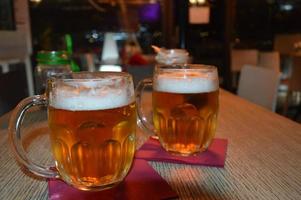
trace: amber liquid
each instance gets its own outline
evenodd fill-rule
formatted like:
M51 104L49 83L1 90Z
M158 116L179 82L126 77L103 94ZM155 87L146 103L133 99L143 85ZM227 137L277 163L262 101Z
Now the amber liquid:
M131 166L135 150L136 109L134 103L126 106L112 109L88 111L74 111L58 109L49 106L49 124L51 131L50 135L53 153L56 162L56 166L63 180L72 185L80 189L87 190L100 190L109 188L120 182L127 174Z
M215 134L218 110L218 90L213 92L203 93L198 93L184 94L153 91L153 109L154 113L153 118L155 127L161 143L166 150L173 153L183 155L190 155L206 150L212 141Z

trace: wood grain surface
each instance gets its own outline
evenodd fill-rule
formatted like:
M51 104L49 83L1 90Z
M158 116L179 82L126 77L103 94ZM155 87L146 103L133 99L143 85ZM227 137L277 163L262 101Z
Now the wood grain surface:
M227 200L238 199L275 199L284 200L289 199L296 200L301 199L301 125L231 94L221 90L220 99L220 110L216 137L228 139L228 149L225 166L221 168L150 162L151 166L166 180L182 199L223 199ZM8 143L7 116L2 116L0 122L0 199L48 199L47 184L45 180L35 178L25 170L21 170L14 159ZM24 143L33 158L37 158L37 162L47 163L48 165L52 163L47 140L47 124L41 114L34 114L26 120L29 125L23 129L28 135ZM35 142L29 146L30 140ZM146 104L151 104L147 100ZM138 134L142 134L139 129Z

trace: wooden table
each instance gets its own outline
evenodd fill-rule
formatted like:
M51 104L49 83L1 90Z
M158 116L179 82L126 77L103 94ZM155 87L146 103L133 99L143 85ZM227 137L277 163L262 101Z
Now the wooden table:
M216 137L228 139L228 150L226 159L225 168L221 168L150 162L152 166L171 186L179 195L181 199L279 199L301 199L301 125L287 119L246 101L225 91L221 91L220 100L220 108L219 123ZM4 116L1 120L0 143L0 199L47 199L47 183L43 180L38 180L28 177L21 171L16 163L8 146L8 136L5 123L8 117ZM48 132L45 128L46 123L41 120L36 120L34 115L29 121L34 119L41 125L35 125L38 130L34 135L38 135L37 132ZM33 148L32 152L37 152L40 156L43 150L49 148L42 141L37 148Z

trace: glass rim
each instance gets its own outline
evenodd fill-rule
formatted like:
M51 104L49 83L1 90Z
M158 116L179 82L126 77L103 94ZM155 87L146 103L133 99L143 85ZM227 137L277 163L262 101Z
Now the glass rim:
M160 54L168 54L166 55L175 54L187 55L188 57L189 53L184 49L177 48L174 48L170 49L165 49L157 53Z
M123 78L132 79L132 75L127 72L96 72L83 71L79 72L61 73L60 73L53 76L48 79L52 81L53 81L76 82L97 81L102 81L108 79L119 79ZM76 77L73 76L75 75Z
M189 71L190 70L206 70L213 71L217 70L217 67L213 65L201 64L157 64L155 67L156 70L164 70L169 71L167 70L175 71L182 70L184 69Z

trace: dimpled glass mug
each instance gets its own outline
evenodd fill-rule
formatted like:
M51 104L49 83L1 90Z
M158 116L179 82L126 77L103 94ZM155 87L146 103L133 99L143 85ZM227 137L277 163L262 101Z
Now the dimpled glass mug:
M133 83L130 75L126 73L92 72L71 73L68 78L52 78L48 80L48 87L45 95L39 95L28 98L20 102L14 111L10 121L10 136L13 149L17 160L35 174L47 178L59 178L63 180L67 183L81 190L101 190L111 188L123 180L130 170L134 155L135 149L136 112ZM20 124L24 117L25 111L34 105L44 105L48 107L48 125L50 129L50 141L56 169L43 167L40 166L29 159L21 144Z
M219 103L218 99L219 93L219 85L217 68L213 66L209 66L198 64L176 64L174 65L158 65L155 69L153 79L145 79L139 83L136 89L136 97L139 120L139 125L147 131L156 133L163 148L167 151L177 155L187 156L198 153L207 149L214 137L217 123L217 118ZM153 121L152 124L142 111L141 100L144 88L148 86L153 86L152 98L153 114Z

